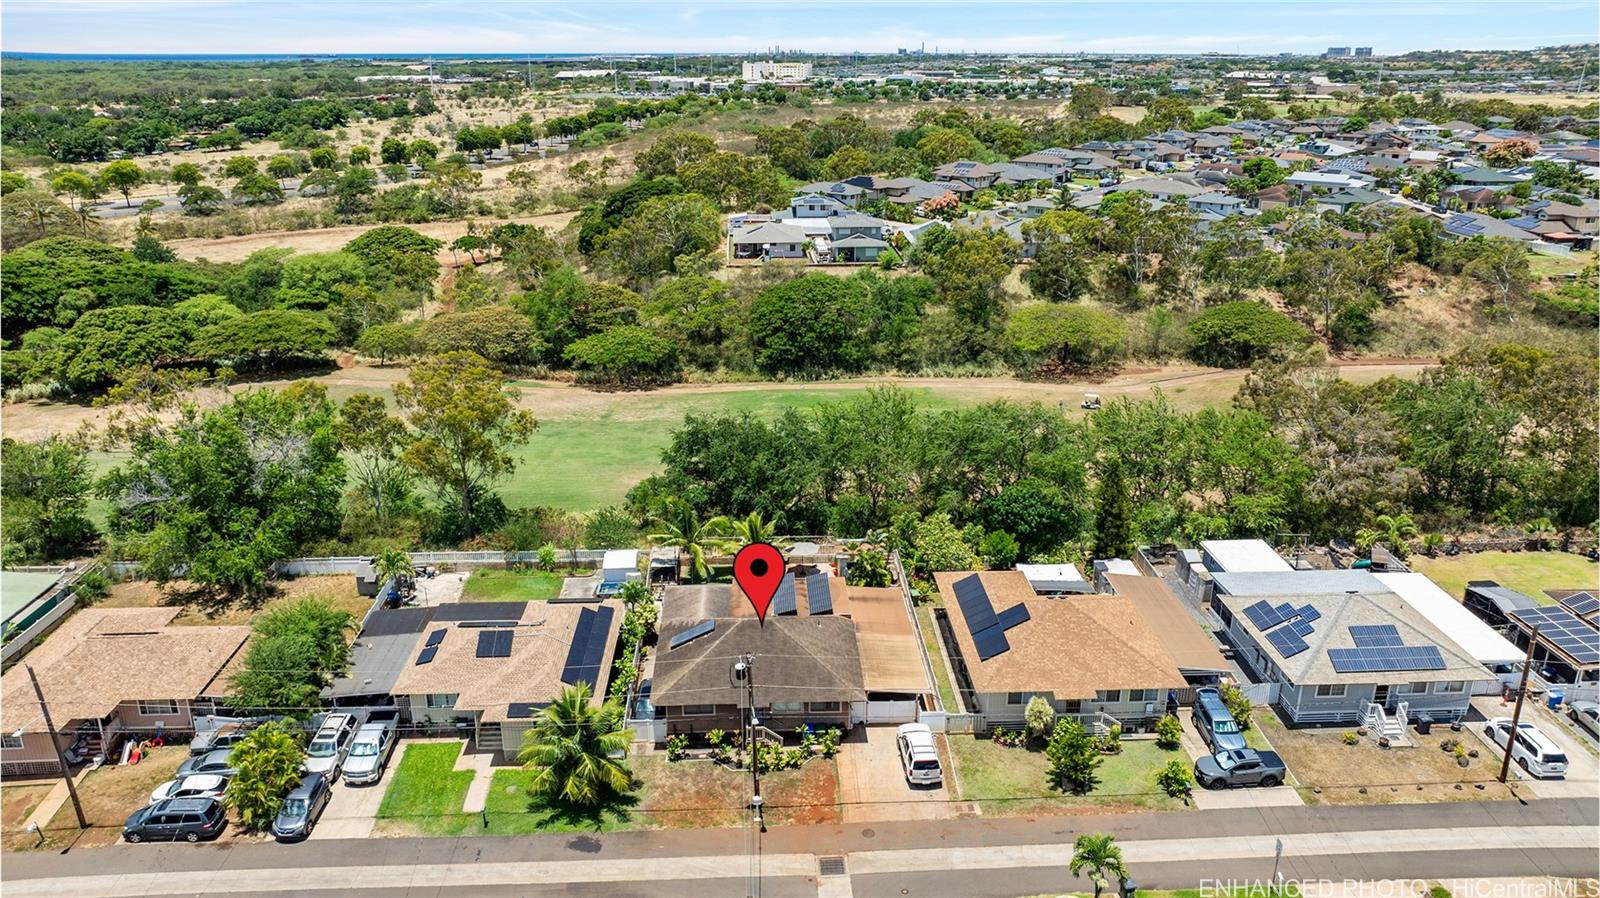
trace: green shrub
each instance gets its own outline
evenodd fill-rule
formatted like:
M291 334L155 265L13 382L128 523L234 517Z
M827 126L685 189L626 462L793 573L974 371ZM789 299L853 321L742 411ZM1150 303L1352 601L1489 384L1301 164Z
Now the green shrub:
M1157 745L1164 749L1177 749L1181 743L1181 723L1175 715L1169 714L1161 718L1158 722L1155 729L1157 738Z
M1306 329L1285 315L1261 303L1245 300L1225 303L1212 307L1198 315L1189 325L1189 332L1195 343L1190 353L1201 363L1226 368L1245 367L1276 350L1306 343L1311 339Z
M1219 687L1219 696L1242 730L1250 730L1252 723L1252 707L1247 697L1235 684L1225 683Z
M1176 759L1167 763L1157 774L1157 783L1170 797L1178 797L1186 794L1191 790L1194 780L1188 764Z
M688 739L686 735L675 735L669 736L666 742L668 758L670 760L680 760L686 756L688 744Z

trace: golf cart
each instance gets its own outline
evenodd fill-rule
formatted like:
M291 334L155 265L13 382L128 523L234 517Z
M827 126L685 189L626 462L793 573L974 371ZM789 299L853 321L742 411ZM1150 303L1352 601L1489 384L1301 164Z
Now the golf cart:
M1086 410L1095 410L1101 408L1102 403L1099 394L1095 393L1086 393L1083 401L1080 407Z

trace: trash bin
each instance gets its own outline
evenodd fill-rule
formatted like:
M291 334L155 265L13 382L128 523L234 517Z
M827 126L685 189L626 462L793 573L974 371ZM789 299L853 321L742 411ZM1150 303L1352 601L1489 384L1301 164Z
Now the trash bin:
M1558 710L1564 699L1564 690L1551 690L1547 697L1548 707L1553 710Z
M1416 730L1419 735L1429 735L1431 732L1431 725L1432 721L1429 715L1424 714L1417 717L1416 726Z

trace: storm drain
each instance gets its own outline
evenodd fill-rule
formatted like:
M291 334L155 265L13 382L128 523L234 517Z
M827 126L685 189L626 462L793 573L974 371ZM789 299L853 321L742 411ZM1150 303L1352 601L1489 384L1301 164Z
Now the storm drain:
M842 876L846 874L845 858L840 856L819 857L819 875L824 876Z

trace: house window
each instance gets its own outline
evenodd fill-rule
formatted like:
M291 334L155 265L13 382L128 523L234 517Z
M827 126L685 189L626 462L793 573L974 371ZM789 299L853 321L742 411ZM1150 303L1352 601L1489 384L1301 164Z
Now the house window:
M840 703L836 701L827 701L825 702L813 702L808 704L808 710L812 713L838 713L841 707Z
M23 737L10 733L0 735L0 749L19 749L23 747Z
M1319 698L1344 697L1346 694L1346 686L1342 684L1322 684L1316 686L1315 696Z
M1017 705L1024 704L1026 697L1026 693L1016 692L1007 693L1006 702L1009 705Z
M1157 696L1157 690L1128 690L1128 701L1138 703L1154 701Z
M1428 692L1429 684L1425 682L1415 682L1407 684L1400 684L1395 689L1396 694L1424 694Z
M715 713L715 706L711 704L702 704L700 705L687 705L683 706L682 711L683 716L709 716Z
M178 703L174 700L142 700L137 703L138 707L138 714L146 716L178 714Z
M776 714L797 714L802 713L804 706L803 702L773 702L770 706L770 712Z
M428 694L426 697L426 707L430 709L451 709L455 706L458 696L457 694Z
M1096 702L1103 703L1115 703L1121 701L1121 690L1101 690L1096 692Z
M1464 692L1465 688L1465 681L1447 681L1436 684L1435 691L1442 694L1456 694Z

